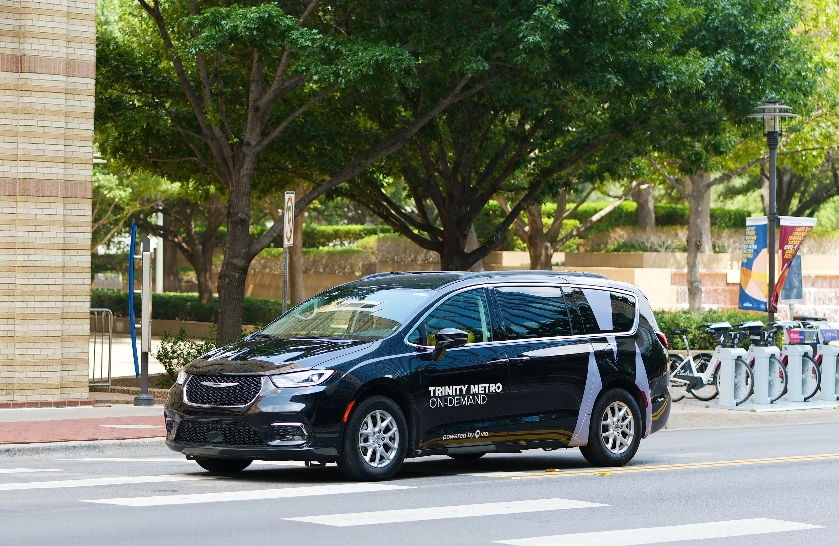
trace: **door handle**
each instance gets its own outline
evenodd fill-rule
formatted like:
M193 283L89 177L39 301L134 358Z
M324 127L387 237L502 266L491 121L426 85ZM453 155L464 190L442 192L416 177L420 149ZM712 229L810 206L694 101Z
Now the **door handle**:
M527 361L531 360L531 358L526 356L523 356L519 357L510 358L507 360L511 363L523 363Z
M488 361L487 364L491 365L495 365L508 364L510 360L506 359L494 359Z

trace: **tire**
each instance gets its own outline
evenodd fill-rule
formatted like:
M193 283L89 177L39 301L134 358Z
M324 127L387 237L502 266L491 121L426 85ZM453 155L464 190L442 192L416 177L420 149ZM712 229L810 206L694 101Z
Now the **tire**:
M688 387L684 385L671 383L669 387L669 391L672 402L677 402L682 400L686 396L684 394ZM669 369L671 377L678 371L685 358L677 354L669 354Z
M808 393L804 393L803 401L807 401L815 396L820 387L821 376L820 367L813 358L806 354L802 355L802 364L805 368L809 363L811 367L811 376L810 383L812 387L812 391Z
M349 479L360 481L377 481L391 479L401 467L405 457L409 440L408 429L404 416L398 405L389 398L382 396L373 396L364 400L354 408L347 423L343 444L342 455L337 461L339 469Z
M625 465L633 458L639 447L644 424L637 402L626 390L614 388L603 393L598 399L593 407L588 441L588 445L580 447L580 451L586 460L594 466L616 467Z
M455 460L463 461L478 460L486 454L481 452L482 453L468 453L452 454L448 454L448 458L449 457Z
M735 368L735 378L734 399L735 405L741 405L750 398L754 391L754 376L751 368L742 357L737 357L734 364ZM719 390L719 365L715 373L715 384L718 394Z
M788 389L788 377L786 368L780 359L779 359L774 355L770 355L769 362L769 371L770 375L769 382L769 393L770 403L774 403L787 393ZM778 369L777 373L775 373L773 364L776 364Z
M253 460L247 459L224 459L216 458L196 457L195 462L206 470L213 473L224 475L234 474L239 472L250 466Z
M711 401L719 395L716 378L718 373L718 362L717 369L715 369L710 379L710 382L697 389L690 389L688 392L697 399L703 401ZM694 358L695 369L698 374L704 374L713 359L706 358L704 354Z

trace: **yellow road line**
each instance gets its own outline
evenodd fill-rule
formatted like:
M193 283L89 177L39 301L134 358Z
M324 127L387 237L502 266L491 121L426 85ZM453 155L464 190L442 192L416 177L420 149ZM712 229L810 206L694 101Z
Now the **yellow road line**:
M690 469L695 469L720 467L770 464L822 460L839 459L839 453L825 454L752 459L719 461L712 461L664 465L633 466L629 467L585 469L577 470L565 470L549 469L543 472L502 473L490 474L486 476L517 479L550 478L580 476L603 475Z

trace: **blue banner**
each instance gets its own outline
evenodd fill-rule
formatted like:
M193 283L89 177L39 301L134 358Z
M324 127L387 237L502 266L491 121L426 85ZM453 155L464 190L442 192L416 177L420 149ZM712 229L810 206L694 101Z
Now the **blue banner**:
M768 273L768 253L767 249L768 235L768 224L767 217L747 217L741 262L740 275L739 308L744 310L759 311L767 311Z

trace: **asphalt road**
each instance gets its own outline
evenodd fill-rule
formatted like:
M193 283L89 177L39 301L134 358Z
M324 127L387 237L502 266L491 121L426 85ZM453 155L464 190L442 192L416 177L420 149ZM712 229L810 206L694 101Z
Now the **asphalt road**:
M141 453L115 452L99 458L20 458L0 460L0 544L121 544L193 544L408 545L491 544L495 542L538 546L575 544L604 545L671 543L726 545L754 544L837 545L839 495L834 485L839 482L839 423L792 426L662 431L644 441L633 463L623 469L592 469L576 450L526 452L518 455L492 455L467 463L438 457L409 460L395 480L382 484L358 484L345 481L334 465L319 469L278 463L255 464L235 478L212 478L195 464L164 448Z

